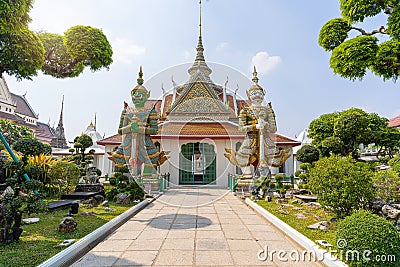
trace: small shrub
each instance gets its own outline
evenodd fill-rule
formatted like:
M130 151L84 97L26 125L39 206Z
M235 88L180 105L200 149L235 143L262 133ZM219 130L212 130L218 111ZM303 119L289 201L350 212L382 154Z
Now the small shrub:
M284 175L282 174L276 174L275 177L274 177L277 182L282 181L284 179Z
M296 155L296 159L301 162L306 163L312 163L318 160L319 158L319 153L318 149L313 146L309 145L303 145L298 151Z
M348 157L340 158L342 157L334 155L328 158L323 158L318 161L310 171L309 181L308 183L312 192L318 195L318 200L324 208L331 210L340 218L350 215L354 211L358 210L361 208L366 208L368 204L372 199L374 195L374 189L372 181L373 174L365 164L355 164L355 161Z
M380 197L383 201L387 202L394 201L396 202L400 201L400 180L399 175L396 171L390 170L382 170L384 171L380 171L376 172L373 178L373 181L377 191L377 196Z
M115 199L115 198L119 192L117 188L115 187L111 188L111 189L106 191L106 198L110 201L114 201ZM111 177L110 180L112 179Z
M117 182L116 178L115 177L111 177L110 179L109 177L109 181L110 185L115 186L116 186Z
M366 211L361 210L347 217L338 224L336 236L338 241L339 252L342 256L342 259L348 262L350 267L355 266L375 267L384 266L399 266L400 262L400 237L395 227L389 222L383 218ZM395 257L393 261L376 261L377 257L387 257L390 255ZM363 252L369 259L371 260L363 259Z
M300 177L298 176L302 173L301 170L297 170L295 173L295 177Z

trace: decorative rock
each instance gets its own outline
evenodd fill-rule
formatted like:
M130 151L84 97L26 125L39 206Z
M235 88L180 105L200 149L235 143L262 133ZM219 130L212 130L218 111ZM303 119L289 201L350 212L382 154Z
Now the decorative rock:
M93 216L96 214L93 212L83 212L79 215L84 216Z
M101 204L103 206L108 206L109 202L108 200L104 200Z
M105 206L105 211L111 212L115 212L116 210L112 208L106 207Z
M100 195L95 195L94 198L96 200L97 204L98 205L104 202L104 196Z
M274 192L272 193L273 197L278 198L280 197L280 194L276 192Z
M75 239L69 239L65 240L59 244L59 246L66 247L74 243L75 241Z
M62 232L63 234L75 231L77 226L77 221L76 223L73 217L64 217L58 227L58 230Z
M325 240L316 240L317 243L324 247L331 248L329 247L333 247L332 245Z
M26 218L22 220L25 224L29 224L36 223L40 221L40 218Z
M374 198L372 204L372 209L376 211L376 212L380 212L382 208L385 204L381 199L382 198Z
M389 205L384 205L382 208L382 213L387 217L391 219L392 219L396 220L399 216L400 214L400 210L397 209Z
M315 209L320 207L321 206L320 203L316 202L310 202L305 204L308 208Z
M3 191L3 192L0 196L0 200L4 198L7 194L14 195L15 193L13 189L9 186Z
M306 217L304 214L300 213L296 214L295 213L296 218L301 219L305 219Z
M288 200L286 199L276 199L275 203L277 204L288 203Z
M285 214L289 214L289 211L288 211L284 209L279 209L278 211L281 213Z
M119 195L116 202L118 204L129 204L130 200L130 193L129 195L124 193L123 193Z
M325 231L329 230L330 226L330 223L326 221L323 221L307 226L307 228L312 229L319 229Z
M322 217L317 215L314 215L314 220L318 221L321 220Z
M280 206L287 207L293 207L291 208L295 207L291 204L283 204Z
M272 197L269 195L268 194L265 198L265 201L270 202L272 201Z

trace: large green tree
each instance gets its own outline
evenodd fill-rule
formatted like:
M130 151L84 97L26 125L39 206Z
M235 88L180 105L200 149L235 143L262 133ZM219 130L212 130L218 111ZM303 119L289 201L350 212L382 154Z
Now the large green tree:
M322 115L310 123L309 130L309 137L313 139L312 144L320 150L322 156L328 156L331 154L340 154L344 156L352 154L354 158L358 156L358 148L360 144L367 145L373 143L379 146L378 154L383 156L388 154L391 158L400 144L400 131L395 128L387 128L388 119L380 116L374 113L369 113L357 108L352 108L340 112L330 113Z
M6 140L10 146L17 141L23 139L30 139L34 138L33 131L29 128L25 126L20 126L11 121L8 120L4 120L0 119L0 128L3 135ZM5 149L1 141L0 143L0 150Z
M330 66L336 74L352 80L361 79L365 76L367 69L371 70L374 74L381 77L385 80L391 79L396 81L400 73L400 0L339 0L342 17L332 19L325 23L320 31L319 38L319 45L328 51L332 51L330 62ZM375 27L377 28L371 31L364 30L362 22L369 17L374 17L380 14L384 14L388 17L386 25ZM348 35L351 32L355 32L355 34Z
M0 76L4 73L14 76L18 79L31 79L40 69L44 73L58 78L75 77L82 73L85 67L89 67L92 71L96 71L102 68L108 68L112 61L112 49L106 37L100 29L93 28L89 26L74 26L67 30L64 35L47 33L35 33L28 28L28 24L30 21L29 13L33 4L33 0L2 0L0 3Z

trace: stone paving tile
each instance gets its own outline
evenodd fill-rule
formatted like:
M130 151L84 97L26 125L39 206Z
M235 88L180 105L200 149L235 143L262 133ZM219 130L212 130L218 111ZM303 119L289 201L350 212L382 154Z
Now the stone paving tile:
M196 236L197 239L205 239L214 238L223 239L224 237L224 236L223 232L219 231L197 231Z
M92 251L110 251L125 251L133 241L134 240L114 240L112 239L108 240L106 239L93 248Z
M160 249L163 242L163 239L150 239L146 240L134 240L129 246L126 250L139 250L152 251L156 251Z
M257 251L251 250L239 250L235 251L232 251L232 257L235 264L239 266L279 266L274 263L275 262L262 261L258 259L258 249Z
M192 230L170 230L167 236L167 238L180 239L194 239L195 237L196 232Z
M76 267L107 267L112 266L113 263L116 262L122 253L123 252L111 252L109 251L105 252L95 251L91 251L88 253L82 258L71 266Z
M236 251L240 250L245 251L250 251L257 252L261 249L263 248L261 246L257 241L253 240L239 240L229 239L227 240L230 250L232 251Z
M193 251L194 249L194 239L174 239L168 238L164 240L164 242L162 246L162 250L168 250L172 249L181 250L189 250Z
M222 250L223 251L229 251L227 241L223 238L210 238L206 239L196 239L196 250L201 250L218 251Z
M113 266L148 266L152 265L158 253L158 251L125 251L121 256L114 264Z
M72 266L101 266L105 267L118 266L273 266L320 266L314 263L305 264L289 262L282 264L275 261L260 261L257 257L258 251L266 246L270 249L290 251L299 247L290 240L236 197L231 194L223 195L227 190L204 188L200 189L194 188L169 189L158 201L153 202L123 225L105 240L99 244ZM193 207L186 207L189 205L200 205Z
M108 240L112 239L116 240L117 239L124 239L131 240L135 239L140 235L141 231L116 231L111 234L111 235L107 237Z
M155 262L155 266L193 266L194 262L194 251L192 250L167 250L163 249L159 253Z
M229 251L202 251L198 250L196 251L195 252L195 264L197 265L218 266L232 266L234 263Z

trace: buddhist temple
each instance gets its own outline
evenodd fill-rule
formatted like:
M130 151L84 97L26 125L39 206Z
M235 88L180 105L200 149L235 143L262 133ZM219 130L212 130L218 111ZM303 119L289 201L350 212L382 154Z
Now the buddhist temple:
M249 104L244 100L237 100L236 92L228 93L226 86L216 85L211 78L212 70L205 60L200 18L200 28L196 51L196 56L192 65L188 70L188 79L184 84L178 85L173 81L173 91L168 93L163 90L162 99L156 100L149 99L145 104L148 109L155 108L159 117L158 134L151 137L159 151L169 151L169 159L159 167L158 173L169 173L173 184L178 185L214 185L222 187L228 187L228 174L241 174L240 168L233 166L224 155L225 148L232 148L238 150L244 138L244 133L238 132L238 116L242 108ZM301 144L299 142L276 132L274 140L279 149L288 149ZM97 142L97 144L104 145L106 152L112 152L121 144L122 136L117 134ZM290 156L282 166L272 169L272 174L282 173L288 176L294 173L293 166L294 160L292 150ZM106 158L103 167L103 174L112 174L114 170L114 163ZM258 81L257 72L253 78Z
M33 109L26 98L26 94L22 95L18 95L10 92L10 91L4 77L0 77L0 119L12 121L21 126L26 126L30 128L33 132L35 137L40 141L44 143L50 144L52 140L55 135L55 131L48 123L44 123L39 121L39 115L35 113Z

